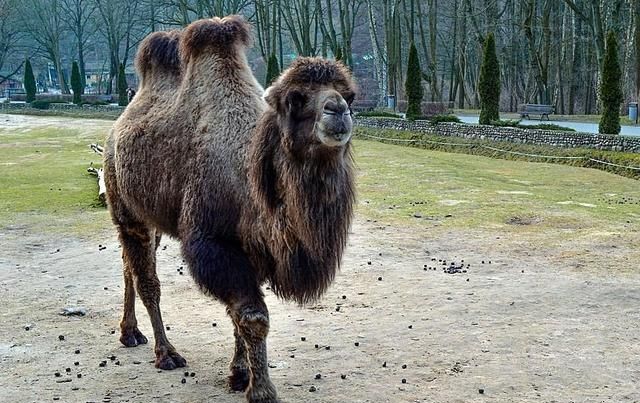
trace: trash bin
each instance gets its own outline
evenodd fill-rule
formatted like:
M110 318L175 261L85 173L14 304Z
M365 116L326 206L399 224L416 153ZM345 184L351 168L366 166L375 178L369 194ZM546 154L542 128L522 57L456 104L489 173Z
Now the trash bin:
M387 98L387 108L395 110L396 106L396 99L395 95L388 95Z
M629 105L628 116L631 121L635 121L637 124L638 116L638 103L636 102L630 102Z

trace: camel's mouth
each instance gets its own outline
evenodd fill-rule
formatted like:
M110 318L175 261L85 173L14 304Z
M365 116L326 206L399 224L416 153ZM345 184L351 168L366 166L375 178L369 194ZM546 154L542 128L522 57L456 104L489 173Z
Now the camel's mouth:
M324 145L332 147L343 146L352 138L352 125L350 113L348 116L323 116L316 126L316 134L318 138Z
M352 114L345 101L341 99L337 102L330 101L326 102L320 119L317 123L316 129L316 133L320 141L325 145L334 147L344 145L350 140L352 133Z

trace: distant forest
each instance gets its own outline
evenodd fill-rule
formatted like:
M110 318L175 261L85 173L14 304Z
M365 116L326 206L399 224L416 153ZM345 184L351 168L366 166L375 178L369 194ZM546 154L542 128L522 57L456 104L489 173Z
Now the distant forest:
M340 59L354 71L361 90L358 98L384 105L387 94L403 100L408 50L412 41L416 44L421 65L425 100L449 103L458 108L478 108L479 102L477 91L483 40L490 31L495 33L502 85L501 109L514 111L520 103L553 104L559 114L589 114L598 112L598 89L607 31L614 31L618 40L625 101L637 100L640 92L640 0L82 0L0 0L0 84L11 79L21 81L25 58L30 58L40 86L68 93L72 61L78 62L86 90L108 94L114 91L120 62L131 69L138 43L150 32L183 27L196 19L233 14L243 14L254 25L254 46L250 53L250 61L259 80L264 81L268 59L276 56L280 69L284 68L297 56L320 56Z

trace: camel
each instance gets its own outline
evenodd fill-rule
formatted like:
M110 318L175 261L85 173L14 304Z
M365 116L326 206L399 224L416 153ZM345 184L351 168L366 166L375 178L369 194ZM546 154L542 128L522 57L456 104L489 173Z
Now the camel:
M251 72L244 54L251 41L249 24L239 15L197 21L189 25L179 36L180 69L175 71L172 58L144 47L155 40L147 38L138 54L138 70L143 76L140 91L110 132L105 152L105 177L109 208L122 245L125 298L120 340L128 347L148 341L137 328L133 304L136 289L150 316L155 340L156 367L167 370L187 365L166 337L159 307L160 285L156 274L155 255L159 232L179 239L183 256L196 283L206 293L223 303L234 325L235 351L230 364L229 387L235 391L245 391L249 403L270 403L279 401L268 371L266 341L270 319L261 286L268 285L278 297L303 304L316 300L327 289L340 265L353 210L355 195L351 143L352 120L349 107L357 90L350 73L342 64L316 58L298 58L265 93ZM170 100L163 85L155 81L163 78L167 68L179 76L176 95ZM166 69L162 74L148 73ZM148 47L158 50L164 46Z

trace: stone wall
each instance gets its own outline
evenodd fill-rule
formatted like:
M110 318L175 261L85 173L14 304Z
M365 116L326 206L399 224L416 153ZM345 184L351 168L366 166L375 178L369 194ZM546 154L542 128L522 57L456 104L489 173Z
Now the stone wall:
M419 132L433 135L502 141L526 144L551 146L565 148L586 148L610 151L620 151L634 153L640 153L640 137L632 136L607 135L534 129L529 129L457 123L444 123L432 124L427 121L408 121L403 119L383 118L363 118L355 118L355 125L363 127L372 128L402 130Z
M32 108L29 104L23 103L0 103L0 112L5 111L9 112L20 113L20 110L43 111L79 112L92 112L100 114L105 114L116 117L121 114L125 107L114 105L91 105L87 104L80 106L74 104L60 103L50 103L48 109L40 109Z

